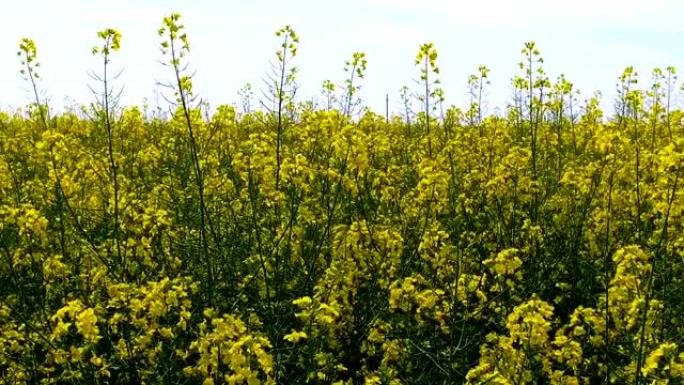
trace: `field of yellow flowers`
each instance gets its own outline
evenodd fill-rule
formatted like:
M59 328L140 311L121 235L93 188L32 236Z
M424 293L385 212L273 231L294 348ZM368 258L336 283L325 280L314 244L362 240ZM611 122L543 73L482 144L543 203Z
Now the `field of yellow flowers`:
M605 118L596 97L581 103L569 80L547 78L534 43L525 44L520 76L514 78L514 102L501 116L483 116L481 95L489 72L482 66L470 80L473 102L467 110L443 107L435 47L422 45L415 60L421 83L416 112L387 117L359 109L357 96L366 66L365 56L357 52L346 65L349 78L340 89L326 82L327 107L295 102L297 35L289 26L277 32L280 45L267 92L271 98L259 112L222 106L210 115L196 100L191 78L184 70L191 49L177 13L165 18L159 33L175 111L168 118L117 105L109 65L121 43L121 35L111 28L98 33L100 43L92 52L102 59L97 102L81 111L54 114L38 94L25 112L0 113L0 384L512 384L682 384L684 380L684 202L682 164L684 157L684 114L672 106L676 82L675 68L653 71L652 82L642 88L632 67L619 78L615 114ZM40 79L36 44L25 38L18 47L21 72L34 92Z

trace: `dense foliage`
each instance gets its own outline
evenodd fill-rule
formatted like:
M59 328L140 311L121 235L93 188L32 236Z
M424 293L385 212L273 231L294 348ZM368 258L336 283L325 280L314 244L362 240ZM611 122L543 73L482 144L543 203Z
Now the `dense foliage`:
M549 81L534 43L525 44L520 76L514 79L513 102L502 116L486 116L481 108L489 70L482 66L469 80L473 101L469 109L444 108L436 51L432 44L421 45L415 61L421 84L415 99L404 87L405 108L400 116L381 116L360 108L358 93L367 63L360 52L344 65L348 78L343 84L323 83L324 106L296 102L297 35L289 26L278 31L279 46L260 111L250 109L251 86L244 89L244 110L221 105L212 115L195 99L191 78L185 71L190 48L178 15L168 16L159 32L176 112L167 118L132 107L118 108L111 64L122 37L112 29L102 31L93 54L103 59L94 104L79 111L54 115L39 95L37 45L24 38L19 50L22 72L35 93L35 102L22 113L0 115L0 384L454 384L597 384L602 383L681 384L684 377L684 193L680 187L684 144L682 113L672 108L676 79L674 68L654 71L651 84L642 91L631 67L619 79L615 115L605 120L596 97L581 104L571 83L562 77Z

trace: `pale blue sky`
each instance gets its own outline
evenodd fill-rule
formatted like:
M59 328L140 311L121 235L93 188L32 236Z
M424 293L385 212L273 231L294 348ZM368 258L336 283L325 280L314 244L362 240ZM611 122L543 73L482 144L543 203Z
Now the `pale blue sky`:
M368 69L362 92L364 103L383 113L385 93L390 93L390 109L398 109L398 90L404 83L414 88L418 72L413 63L418 46L425 42L434 42L440 55L438 60L448 103L465 106L467 102L466 79L481 63L491 68L490 107L504 107L510 98L510 79L519 71L520 51L525 41L535 40L541 50L548 76L554 78L563 72L586 96L600 89L604 94L604 106L611 106L617 77L627 65L635 65L645 88L652 67L673 65L684 72L684 1L670 0L509 0L452 1L442 0L350 0L346 1L298 0L128 0L112 1L90 0L4 0L0 21L0 107L18 107L31 101L30 94L19 73L19 60L15 55L20 37L27 36L36 41L44 79L41 86L54 105L63 106L67 96L81 103L91 102L87 71L100 68L89 52L97 40L95 33L107 27L119 29L123 33L122 50L113 57L113 67L124 69L119 84L124 86L123 104L140 104L144 97L154 96L155 82L170 79L171 73L160 65L157 33L162 17L172 12L181 12L191 43L191 67L196 71L195 90L213 105L238 102L237 90L249 81L258 91L278 43L273 31L285 24L291 24L300 36L301 42L295 63L299 68L300 98L309 98L320 95L320 85L326 78L341 84L344 77L343 64L355 50L367 53Z

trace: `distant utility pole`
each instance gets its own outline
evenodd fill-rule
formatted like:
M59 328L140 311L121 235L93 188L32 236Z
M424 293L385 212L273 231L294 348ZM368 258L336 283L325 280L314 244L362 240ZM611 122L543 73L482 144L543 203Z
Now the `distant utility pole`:
M389 123L389 96L390 95L386 94L385 104L386 116L386 122Z

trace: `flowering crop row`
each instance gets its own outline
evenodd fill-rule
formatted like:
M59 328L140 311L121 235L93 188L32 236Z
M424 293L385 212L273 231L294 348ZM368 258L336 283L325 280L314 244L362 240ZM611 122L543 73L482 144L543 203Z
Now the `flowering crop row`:
M92 51L104 60L96 103L81 112L53 115L38 93L25 114L0 114L0 384L436 384L457 383L480 384L681 384L684 380L684 215L681 168L684 155L683 113L669 105L676 78L674 68L653 71L653 85L642 91L631 67L620 78L615 115L606 121L595 97L582 104L567 79L548 80L533 42L525 45L521 76L514 78L514 101L504 116L484 116L482 94L489 71L483 67L470 80L473 102L467 111L443 107L436 50L431 44L421 46L415 62L421 74L420 111L411 115L408 95L405 115L386 117L365 110L357 120L359 82L368 63L359 52L345 65L349 76L340 95L332 82L324 84L327 108L295 101L297 36L289 26L277 32L281 44L262 111L221 106L210 117L195 98L191 77L183 71L191 49L177 13L165 18L159 33L176 109L167 120L134 107L118 108L110 68L122 36L111 28L98 34L101 44ZM36 44L26 38L20 44L22 72L35 91L39 80Z

